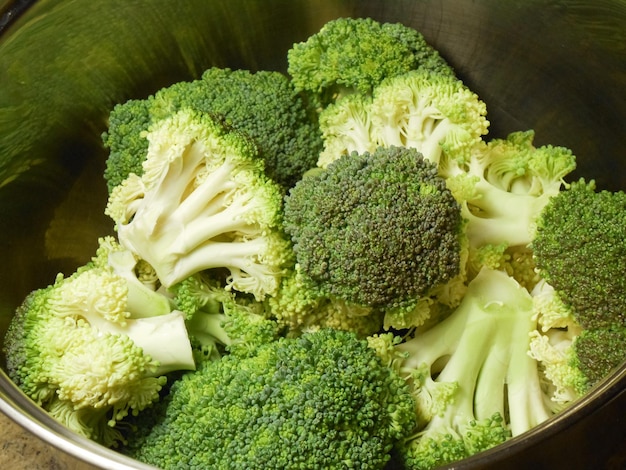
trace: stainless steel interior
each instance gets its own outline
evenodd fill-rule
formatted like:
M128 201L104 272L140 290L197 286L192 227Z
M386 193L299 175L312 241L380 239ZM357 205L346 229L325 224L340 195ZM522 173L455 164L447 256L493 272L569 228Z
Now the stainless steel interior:
M318 30L325 21L341 16L361 16L389 22L402 22L418 29L453 64L461 78L487 102L492 137L503 137L510 131L535 129L537 144L563 145L572 149L580 161L576 175L595 179L600 187L626 190L626 2L622 0L270 0L147 0L94 2L90 0L40 0L12 16L10 9L30 2L0 2L0 148L0 336L4 334L13 310L29 290L49 284L57 272L70 272L93 254L97 237L112 232L111 223L103 214L107 191L101 175L105 156L99 136L106 126L106 116L113 104L134 97L143 97L174 81L194 78L211 65L236 68L284 70L287 48ZM622 368L569 410L544 425L500 447L459 464L454 468L597 468L597 463L609 461L618 469L626 466L626 368ZM44 440L70 454L104 468L145 468L110 451L65 431L25 398L0 370L0 410Z

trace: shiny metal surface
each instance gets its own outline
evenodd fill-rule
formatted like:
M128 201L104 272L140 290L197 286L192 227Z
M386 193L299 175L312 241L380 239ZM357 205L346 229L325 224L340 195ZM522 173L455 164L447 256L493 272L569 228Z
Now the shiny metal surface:
M183 1L149 0L94 2L87 0L39 0L2 30L0 37L0 316L0 336L5 331L13 310L29 290L49 284L58 271L69 272L92 256L97 237L111 232L111 222L102 214L107 191L101 176L105 156L98 137L106 127L106 115L113 104L133 97L142 97L173 81L194 78L210 65L285 70L286 49L314 32L327 20L341 16L368 16L381 21L402 22L418 29L453 64L461 78L487 102L492 136L500 137L517 130L536 129L536 143L569 146L579 158L578 175L596 179L599 186L611 189L626 188L626 2L622 0L397 0L393 1L353 0L187 0ZM564 414L498 448L460 464L455 468L626 468L626 369L622 369ZM1 372L0 377L0 410L54 446L103 468L142 468L113 452L79 438L61 428L24 397Z

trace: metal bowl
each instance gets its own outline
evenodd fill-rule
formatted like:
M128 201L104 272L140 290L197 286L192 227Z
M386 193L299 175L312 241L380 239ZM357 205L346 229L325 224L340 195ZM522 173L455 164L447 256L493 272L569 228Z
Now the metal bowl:
M30 290L49 284L57 272L70 272L88 260L94 251L97 237L112 232L112 224L103 214L107 191L102 176L106 154L99 142L109 109L116 103L132 97L143 97L174 81L196 78L208 66L285 70L286 49L317 31L326 21L341 16L368 17L387 22L402 22L419 30L456 69L460 77L487 103L492 137L503 137L511 131L535 129L537 143L571 147L580 162L576 175L595 179L601 188L626 189L626 3L622 0L309 0L187 0L183 1L149 0L94 2L87 0L0 1L0 255L0 336L4 335L14 309ZM496 448L457 464L454 468L624 468L626 464L626 367L622 367L569 409L531 431ZM48 444L101 468L148 468L63 429L22 394L0 370L0 410Z

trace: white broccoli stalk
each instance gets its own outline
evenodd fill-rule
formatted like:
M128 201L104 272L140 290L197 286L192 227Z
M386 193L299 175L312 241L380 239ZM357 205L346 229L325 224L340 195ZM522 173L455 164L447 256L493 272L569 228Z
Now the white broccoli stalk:
M147 136L149 146L142 177L132 174L111 192L106 212L114 219L120 243L152 266L164 287L169 287L201 271L216 268L227 268L230 272L228 287L251 294L259 299L276 291L289 250L289 245L281 230L282 193L278 186L265 177L262 161L256 157L256 149L243 135L227 130L208 116L188 110L182 110L152 127Z

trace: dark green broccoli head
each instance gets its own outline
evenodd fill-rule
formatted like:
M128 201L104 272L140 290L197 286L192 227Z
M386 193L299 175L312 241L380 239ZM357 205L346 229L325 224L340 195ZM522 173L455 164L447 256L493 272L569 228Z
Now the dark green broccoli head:
M626 358L626 328L617 328L613 329L605 329L585 330L574 340L572 365L578 369L586 379L586 385L578 392L585 393L591 387L609 375L610 372L623 363Z
M287 195L285 205L285 229L293 239L297 261L305 277L325 295L337 297L358 305L377 307L395 307L409 305L433 287L446 282L459 272L461 218L459 206L437 172L437 168L414 149L392 147L377 149L374 153L354 154L340 158L326 168L303 178Z
M626 192L596 191L594 182L586 183L582 180L572 183L570 187L551 199L538 220L535 238L532 244L537 265L543 277L552 285L566 305L570 306L577 322L585 329L620 327L626 325L626 232Z
M140 460L164 469L175 468L246 469L250 468L331 469L347 468L378 469L383 468L395 443L413 430L415 417L413 400L404 381L382 362L364 340L358 340L354 334L330 329L305 334L298 338L283 339L260 346L253 357L227 356L218 361L207 362L172 385L170 394L150 412L138 416L132 440L124 452Z
M419 68L433 71L439 74L454 75L453 70L433 47L429 45L421 34L415 30L399 23L380 23L370 18L339 18L328 22L316 33L312 35L304 42L294 44L288 52L288 71L297 89L313 93L321 97L322 103L333 99L332 97L345 90L369 93L385 78L401 74Z
M214 67L205 71L201 79L188 82L179 82L160 90L154 95L144 100L133 100L115 107L109 118L109 129L104 135L104 142L110 151L105 176L110 189L116 186L131 172L142 174L141 166L147 150L147 142L142 134L152 123L169 117L182 108L188 108L219 117L230 127L242 132L252 139L265 163L268 176L286 188L292 186L304 172L315 166L322 143L315 116L284 74L271 71L260 71L255 73L245 70L235 70Z

